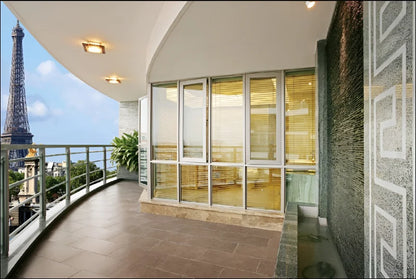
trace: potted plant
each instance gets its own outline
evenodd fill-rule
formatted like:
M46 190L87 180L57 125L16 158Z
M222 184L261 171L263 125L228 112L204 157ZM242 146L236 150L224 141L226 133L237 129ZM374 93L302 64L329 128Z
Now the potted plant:
M134 130L132 134L125 133L120 137L115 137L112 142L113 148L110 158L111 161L116 163L118 168L119 166L125 167L128 171L133 172L138 172L139 165L138 158L138 131Z

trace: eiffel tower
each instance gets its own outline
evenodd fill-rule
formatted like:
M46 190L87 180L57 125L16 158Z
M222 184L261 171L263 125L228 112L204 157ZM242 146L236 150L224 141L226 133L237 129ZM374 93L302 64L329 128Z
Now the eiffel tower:
M25 91L24 80L23 48L22 43L24 35L22 27L19 25L19 21L17 21L17 25L12 29L13 46L11 72L8 103L5 125L3 134L1 136L1 144L32 144L32 139L33 135L31 134L28 120ZM24 157L28 154L28 149L23 149L21 150L11 150L9 153L9 160ZM24 166L24 160L16 162L10 162L10 169L15 170Z

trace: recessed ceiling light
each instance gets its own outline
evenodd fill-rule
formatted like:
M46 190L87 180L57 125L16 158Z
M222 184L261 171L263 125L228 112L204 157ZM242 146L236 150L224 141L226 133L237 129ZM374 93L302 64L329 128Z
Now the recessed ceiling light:
M117 77L109 77L105 78L106 81L111 84L120 84L121 82L121 80Z
M94 42L88 41L90 42L86 42L82 43L83 46L85 51L90 53L105 54L105 48L103 44L99 42Z
M305 1L305 3L308 9L312 8L315 4L315 1Z

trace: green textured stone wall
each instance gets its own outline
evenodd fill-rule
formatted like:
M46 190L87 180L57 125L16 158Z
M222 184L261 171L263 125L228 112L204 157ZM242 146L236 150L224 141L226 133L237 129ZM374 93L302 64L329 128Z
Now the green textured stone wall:
M326 49L327 59L327 85L328 94L327 98L328 118L328 174L328 192L327 209L328 225L344 265L347 276L356 278L364 276L364 174L364 145L363 138L364 134L363 63L363 11L362 2L354 1L337 1L331 25L328 32Z

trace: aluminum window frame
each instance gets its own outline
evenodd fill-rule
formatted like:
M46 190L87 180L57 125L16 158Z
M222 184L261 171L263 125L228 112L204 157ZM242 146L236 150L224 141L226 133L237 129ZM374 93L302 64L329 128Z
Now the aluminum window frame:
M260 73L246 74L245 87L245 99L246 105L245 109L246 121L246 132L245 136L246 138L245 145L246 153L246 165L271 165L283 167L284 163L283 159L284 157L284 146L282 142L284 134L284 127L282 125L284 118L284 92L281 90L284 89L284 79L282 81L283 71L277 71L273 72L266 72ZM250 125L251 119L251 103L250 80L257 78L276 78L276 102L275 106L276 110L276 125L275 129L276 145L276 160L258 160L250 158L251 152L251 135L250 131L251 127Z
M208 104L207 95L208 95L207 88L207 78L200 79L195 79L183 81L179 82L179 107L180 105L179 114L180 119L179 124L179 162L207 163L207 133L208 125L207 121L208 117L207 112L207 102ZM202 83L203 87L202 91L204 92L203 105L203 110L204 110L202 122L201 123L203 127L202 146L203 151L202 158L184 157L184 101L185 103L184 96L184 86L189 85L198 84Z

